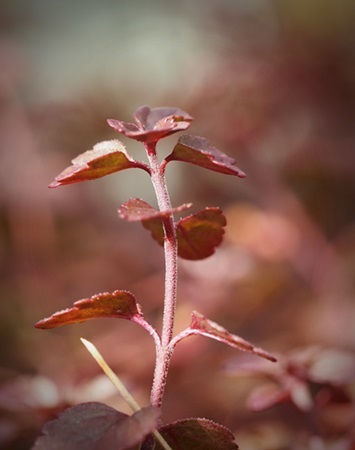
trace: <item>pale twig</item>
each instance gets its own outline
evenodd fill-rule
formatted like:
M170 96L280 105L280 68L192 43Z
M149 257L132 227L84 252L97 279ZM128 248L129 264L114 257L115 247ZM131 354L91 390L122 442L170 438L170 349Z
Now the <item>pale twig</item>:
M92 356L96 361L103 371L118 390L122 396L126 401L134 412L138 412L141 408L132 396L118 377L109 366L95 346L89 341L83 338L80 338L81 341ZM153 433L156 438L160 443L165 450L173 450L158 431L154 429Z

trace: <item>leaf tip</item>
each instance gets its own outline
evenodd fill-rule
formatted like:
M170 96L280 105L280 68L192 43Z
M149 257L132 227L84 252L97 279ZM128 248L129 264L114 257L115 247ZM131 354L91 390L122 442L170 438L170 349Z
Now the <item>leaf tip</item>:
M246 173L239 169L238 168L238 172L237 176L240 178L245 178L247 177Z
M277 358L272 355L268 352L262 349L258 348L254 348L254 354L270 361L271 362L277 362Z
M107 119L106 120L107 124L112 127L113 126L115 125L117 121L115 119L111 119L109 118Z
M48 321L48 319L46 318L44 318L35 323L34 326L37 329L48 329L53 328Z
M48 187L49 188L55 188L61 185L60 184L57 180L55 180L49 184Z

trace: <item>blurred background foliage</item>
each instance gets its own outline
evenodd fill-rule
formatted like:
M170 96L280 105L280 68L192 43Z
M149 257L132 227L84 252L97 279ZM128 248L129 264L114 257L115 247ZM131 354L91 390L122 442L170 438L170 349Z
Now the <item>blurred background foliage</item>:
M154 359L153 343L143 330L125 321L102 320L45 332L33 328L34 322L97 292L130 289L142 306L146 317L159 328L163 287L163 253L139 224L129 224L117 219L117 207L132 196L155 203L148 176L131 170L99 180L53 190L45 188L72 159L101 140L120 138L105 123L107 117L128 120L139 105L181 107L196 118L189 132L206 137L218 148L234 158L249 177L241 180L179 163L170 164L167 173L173 205L193 201L195 210L207 206L221 206L229 220L225 240L214 256L199 262L181 261L176 331L186 327L193 308L234 332L280 356L283 368L276 378L291 393L289 379L308 386L313 403L285 396L284 403L260 412L250 412L250 394L264 384L265 373L254 367L254 375L240 376L245 357L216 342L197 337L181 343L174 356L164 404L164 421L196 416L210 418L231 427L242 450L355 449L354 376L355 319L354 296L355 240L355 8L352 0L304 0L114 1L4 0L0 13L0 252L1 256L0 349L0 449L28 449L44 423L67 405L94 399L129 411L79 342L80 335L93 341L142 405L148 402ZM145 158L138 144L121 139L135 158ZM314 351L311 358L294 359L296 348L306 352L317 347L331 352ZM164 157L177 139L173 136L160 143L159 152ZM304 375L315 363L322 376Z

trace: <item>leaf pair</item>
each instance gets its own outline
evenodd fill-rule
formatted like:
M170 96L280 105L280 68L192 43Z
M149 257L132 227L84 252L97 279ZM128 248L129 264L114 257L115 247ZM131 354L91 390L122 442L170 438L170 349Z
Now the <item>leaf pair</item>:
M127 137L147 144L151 143L155 143L161 139L179 131L182 131L188 128L193 118L181 109L172 107L163 107L150 109L149 107L145 105L137 109L133 116L136 123L129 123L113 119L108 119L107 121L110 126Z
M46 424L43 429L43 434L36 441L31 450L102 450L106 449L125 450L138 449L139 444L141 450L152 449L153 440L152 436L145 438L157 428L160 412L157 408L149 407L144 408L129 416L101 403L95 402L90 402L77 405L67 409L56 419ZM204 419L186 419L166 425L158 429L173 450L237 450L238 446L234 442L234 436L228 429L210 420ZM158 450L163 448L157 442L153 449Z
M35 326L42 329L49 329L64 325L84 322L91 319L100 318L120 318L132 321L144 326L143 316L140 307L132 293L124 290L117 290L112 293L103 293L75 302L73 307L55 313L51 316L37 322ZM267 352L261 349L256 347L247 341L231 333L216 323L206 318L201 314L193 311L190 325L186 330L176 337L171 346L175 346L177 342L186 337L193 334L203 335L217 340L240 350L254 354L274 362L275 358Z
M179 220L175 225L178 243L178 253L181 258L192 260L197 260L205 258L213 254L217 246L221 243L224 233L223 227L227 224L225 217L220 209L216 207L210 207ZM192 204L185 204L169 210L160 212L156 210L147 203L140 199L135 198L127 201L119 208L118 212L120 217L128 221L141 221L144 227L150 231L153 238L162 246L164 245L164 229L163 224L165 219L174 213L180 212L189 208Z
M49 186L51 188L79 182L97 179L116 172L132 168L141 168L149 174L151 173L149 166L142 162L133 159L127 152L123 144L118 139L99 142L93 148L81 154L72 160L72 164L59 174ZM164 165L173 160L178 161L186 162L203 167L210 170L243 178L246 175L235 165L236 161L209 144L205 138L189 135L183 135L179 139L171 154L164 161Z
M113 119L108 119L108 124L116 130L128 137L148 144L155 143L159 140L178 131L182 131L188 128L193 119L190 115L178 108L167 107L155 108L151 109L147 106L142 106L135 111L134 116L136 123L129 123ZM235 175L241 177L245 177L245 173L235 166L236 161L209 144L208 140L199 136L183 135L179 140L172 153L165 159L165 163L174 160L188 162L208 169L226 174Z
M118 139L98 143L92 149L85 152L72 160L72 164L59 174L49 186L51 188L83 181L96 179L119 171L131 168L141 168L151 175L151 169L147 164L133 159L126 151L125 147ZM108 118L108 124L117 131L132 139L155 145L158 140L176 132L189 128L192 117L178 108L166 107L151 109L147 106L142 106L134 114L135 124ZM173 160L186 162L197 165L213 171L245 178L245 175L236 165L236 161L209 144L205 138L189 135L182 135L172 152L163 162L163 166Z

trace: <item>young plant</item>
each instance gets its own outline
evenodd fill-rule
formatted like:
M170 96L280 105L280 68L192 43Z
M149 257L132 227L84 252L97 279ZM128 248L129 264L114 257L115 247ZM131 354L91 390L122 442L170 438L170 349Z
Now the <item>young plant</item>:
M98 294L75 302L72 308L57 312L35 324L37 328L48 329L63 325L83 322L95 318L114 317L132 321L144 328L153 337L156 348L156 360L149 406L137 410L131 417L100 403L84 403L68 409L57 419L45 425L42 436L38 438L33 449L39 450L84 449L155 449L168 448L179 449L230 450L238 448L232 433L223 426L206 419L187 419L164 425L160 422L160 414L169 367L175 346L183 339L192 335L203 335L222 342L240 350L249 352L271 361L276 361L273 356L230 332L197 312L193 310L190 324L185 330L174 336L173 331L176 306L178 274L178 257L195 261L211 256L222 240L226 223L225 217L219 207L209 207L175 221L174 215L190 208L193 204L184 204L176 207L172 206L165 179L166 166L173 161L181 161L194 164L213 171L244 178L245 174L237 167L235 161L211 145L205 138L189 135L181 136L170 155L159 161L156 149L159 140L174 133L185 130L190 126L193 117L179 109L170 107L152 108L143 105L134 114L135 123L128 123L112 119L107 120L110 126L127 137L143 143L148 159L148 164L133 159L127 152L123 144L117 140L103 141L74 159L71 166L66 169L50 184L52 188L68 184L99 178L112 173L131 168L144 170L150 177L156 194L158 210L137 197L126 201L118 210L119 217L128 221L140 221L158 243L164 248L165 262L165 288L163 307L162 329L160 334L144 317L142 309L131 292L124 290ZM162 441L156 438L162 436Z

